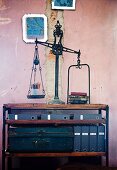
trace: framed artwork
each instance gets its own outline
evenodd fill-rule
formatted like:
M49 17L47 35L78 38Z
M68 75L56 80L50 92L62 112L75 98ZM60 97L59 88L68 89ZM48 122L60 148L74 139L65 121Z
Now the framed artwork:
M47 41L47 17L43 14L25 14L22 18L23 34L23 40L27 43L35 43L36 38L39 40L37 41L41 41L43 42Z
M66 9L71 10L75 10L75 6L76 0L52 0L52 9L64 9L62 10Z

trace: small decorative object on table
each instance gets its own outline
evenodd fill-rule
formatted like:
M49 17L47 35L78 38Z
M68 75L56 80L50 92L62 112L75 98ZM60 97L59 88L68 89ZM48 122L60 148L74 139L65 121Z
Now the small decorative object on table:
M87 95L87 93L83 92L71 92L71 93L68 98L68 103L71 104L86 104L89 98Z

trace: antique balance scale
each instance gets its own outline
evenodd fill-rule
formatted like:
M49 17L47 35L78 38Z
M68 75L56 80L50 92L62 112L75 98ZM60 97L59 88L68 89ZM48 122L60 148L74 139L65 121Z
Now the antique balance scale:
M60 24L58 20L55 26L55 30L53 32L54 39L54 43L43 42L39 41L36 39L35 44L35 49L33 61L33 66L32 68L30 82L29 89L27 97L29 99L40 99L45 97L45 93L43 81L42 76L42 71L40 63L39 55L38 50L38 44L51 48L52 48L52 52L55 56L55 88L54 99L48 103L51 104L64 104L65 102L59 99L58 89L59 75L59 56L62 55L63 52L73 53L77 55L77 64L75 65L71 65L68 70L68 80L67 97L67 102L68 104L69 88L69 75L70 69L71 67L75 67L79 69L80 69L84 66L87 66L88 68L88 86L89 92L88 90L89 100L88 100L90 104L90 68L88 64L81 64L80 61L80 50L78 51L73 50L65 47L63 47L62 42L63 32L61 29L62 26ZM40 83L39 85L36 81L37 72L41 73L40 74ZM42 87L41 91L40 89L40 84Z

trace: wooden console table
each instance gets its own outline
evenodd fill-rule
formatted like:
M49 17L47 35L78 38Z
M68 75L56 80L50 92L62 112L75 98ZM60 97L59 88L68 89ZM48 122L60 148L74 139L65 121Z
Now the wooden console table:
M5 163L9 158L18 157L68 157L87 156L105 156L106 158L106 166L108 166L108 140L109 117L109 109L108 105L102 104L67 104L57 105L47 104L29 103L20 103L16 104L4 104L3 109L3 133L2 140L3 138L2 157L2 170L6 170L6 166ZM43 125L48 125L46 126L53 125L57 126L61 125L68 126L66 125L71 125L90 124L94 124L98 125L101 124L105 124L106 130L106 151L104 152L63 152L58 153L46 152L42 153L38 152L39 153L31 152L32 153L26 152L9 152L8 149L8 135L9 127L14 125L15 126L19 126L26 125L30 126L31 125ZM11 114L14 110L18 112L19 110L24 112L27 111L36 111L40 113L42 111L48 111L50 112L55 110L62 111L64 110L72 112L75 110L81 110L82 112L88 110L97 110L98 113L96 114L101 114L103 110L105 114L105 118L97 120L71 120L33 120L35 119L29 120L13 120L9 119L9 114Z

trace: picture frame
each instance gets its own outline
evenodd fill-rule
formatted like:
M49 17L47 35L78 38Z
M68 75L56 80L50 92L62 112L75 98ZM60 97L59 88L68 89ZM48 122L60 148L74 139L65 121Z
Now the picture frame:
M42 41L43 42L47 41L47 17L43 14L25 14L22 18L23 35L23 38L24 42L29 43L35 43L36 37L38 41Z
M67 10L75 10L75 8L76 0L52 0L52 9L56 9Z

